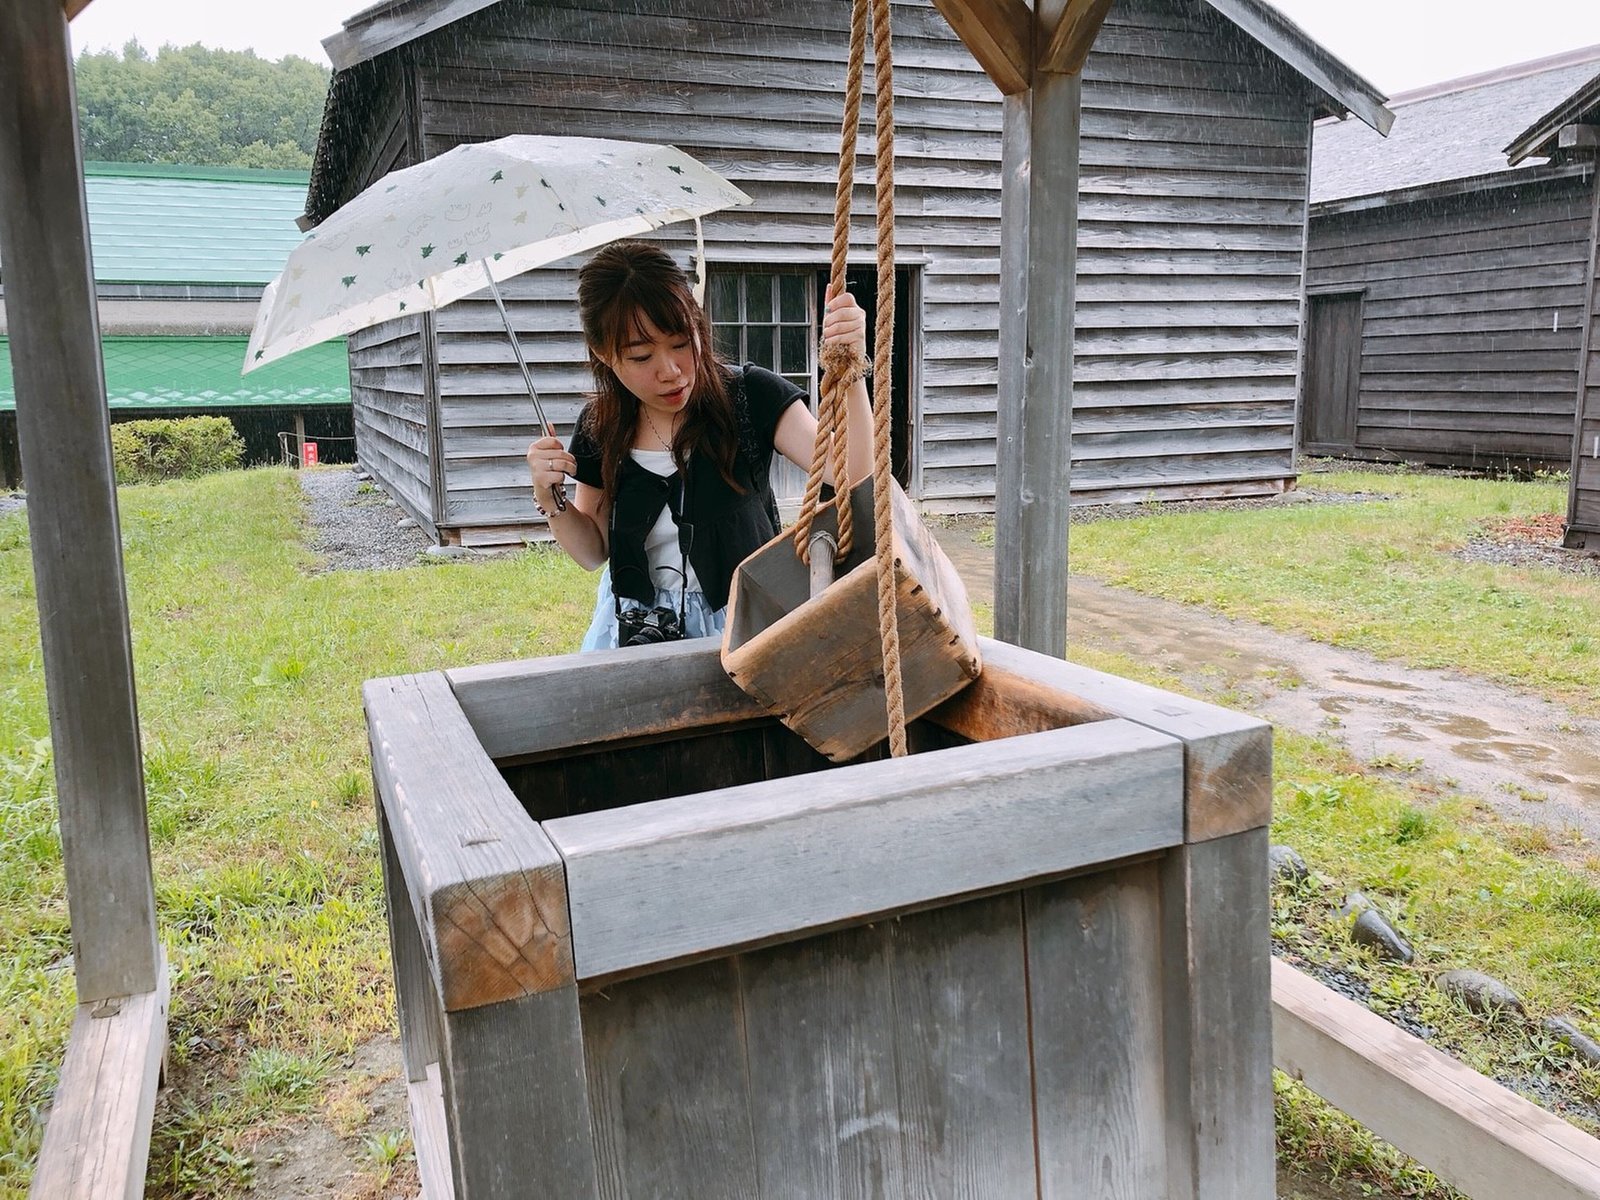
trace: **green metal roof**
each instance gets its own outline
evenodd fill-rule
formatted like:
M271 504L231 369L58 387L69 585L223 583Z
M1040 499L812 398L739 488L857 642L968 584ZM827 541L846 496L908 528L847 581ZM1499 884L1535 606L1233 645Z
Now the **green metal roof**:
M109 406L114 409L340 406L351 402L346 348L343 339L322 343L240 377L248 340L243 337L105 337L102 342ZM16 399L11 369L9 339L0 336L0 410L14 410Z
M294 221L304 210L309 174L302 172L146 164L86 163L85 179L95 279L107 283L266 284L281 270L289 252L304 238Z

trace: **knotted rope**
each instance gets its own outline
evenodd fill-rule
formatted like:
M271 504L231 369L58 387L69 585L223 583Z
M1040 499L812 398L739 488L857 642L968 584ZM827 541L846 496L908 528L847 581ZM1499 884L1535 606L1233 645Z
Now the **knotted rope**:
M897 576L893 545L892 486L890 434L895 297L894 134L891 0L856 0L853 6L829 287L830 295L844 289L869 2L872 24L876 111L875 171L877 278L873 372L873 481L878 611L891 754L898 757L907 753L897 607ZM839 561L849 553L853 534L847 477L847 392L865 373L865 360L851 348L828 346L823 351L824 376L812 465L794 537L798 554L808 563L810 531L819 503L825 461L831 463L836 489Z

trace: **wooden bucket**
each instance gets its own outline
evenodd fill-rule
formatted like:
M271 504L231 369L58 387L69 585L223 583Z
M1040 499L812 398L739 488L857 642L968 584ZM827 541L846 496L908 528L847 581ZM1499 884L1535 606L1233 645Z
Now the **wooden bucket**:
M821 595L811 598L808 566L796 556L790 534L784 532L746 559L737 569L731 587L722 657L724 668L737 685L828 759L838 763L855 757L888 736L877 596L872 483L869 478L852 489L855 546L836 568L836 579ZM904 713L908 722L959 692L982 672L977 636L964 584L897 484L891 490ZM832 504L818 512L814 529L836 533L836 512Z

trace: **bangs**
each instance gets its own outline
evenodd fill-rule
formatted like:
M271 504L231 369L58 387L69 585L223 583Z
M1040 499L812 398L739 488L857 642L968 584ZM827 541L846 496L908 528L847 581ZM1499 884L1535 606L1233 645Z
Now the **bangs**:
M695 316L690 309L691 300L680 289L635 273L618 291L602 316L604 340L610 354L617 357L630 342L650 340L646 322L666 337L693 337L696 326Z

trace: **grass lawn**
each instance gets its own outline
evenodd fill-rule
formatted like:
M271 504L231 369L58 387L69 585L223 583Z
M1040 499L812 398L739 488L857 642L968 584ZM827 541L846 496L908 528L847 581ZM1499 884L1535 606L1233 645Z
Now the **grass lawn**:
M235 1196L249 1186L252 1146L310 1113L329 1119L345 1055L393 1023L359 683L372 676L565 651L575 646L589 615L593 579L558 555L532 551L494 561L315 576L300 537L301 494L292 473L266 469L121 492L160 921L173 972L171 1091L159 1107L149 1186L154 1197ZM1447 554L1485 517L1550 510L1565 493L1554 485L1364 475L1316 477L1317 488L1393 492L1385 503L1188 514L1153 508L1139 518L1073 527L1074 570L1406 661L1471 668L1598 712L1600 581L1460 562ZM1275 831L1342 886L1362 886L1402 922L1420 949L1416 968L1386 968L1349 951L1325 918L1333 896L1313 887L1278 897L1274 930L1289 944L1344 958L1384 1002L1422 1010L1477 1064L1501 1066L1513 1042L1434 999L1426 978L1441 966L1490 963L1538 1009L1600 1018L1600 893L1595 877L1545 862L1537 840L1489 823L1470 803L1426 783L1352 762L1335 743L1279 734ZM73 993L26 522L19 515L0 520L0 1197L21 1197L71 1016ZM1427 1177L1301 1095L1280 1095L1280 1141L1298 1161L1323 1162L1404 1194L1443 1195ZM1540 1062L1576 1093L1600 1099L1600 1082L1546 1046ZM1090 664L1149 678L1132 662Z

